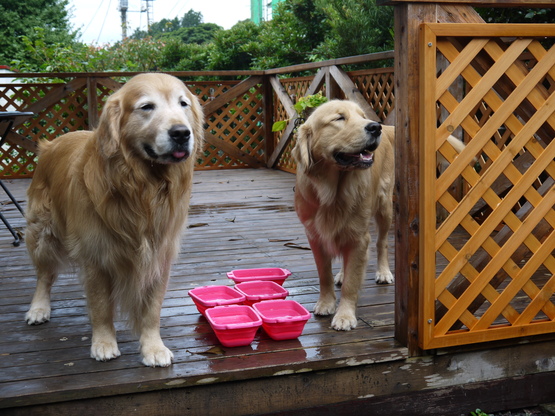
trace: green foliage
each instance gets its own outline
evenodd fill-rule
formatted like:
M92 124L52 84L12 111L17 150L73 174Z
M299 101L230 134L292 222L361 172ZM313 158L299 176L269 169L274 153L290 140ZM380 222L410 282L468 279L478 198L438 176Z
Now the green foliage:
M489 414L487 413L486 413L479 409L477 409L469 414L472 416L493 416Z
M555 8L544 9L534 8L536 9L522 8L476 8L476 10L484 20L487 23L551 23L555 22Z
M212 49L210 50L209 57L208 69L215 70L247 70L252 68L253 56L248 43L245 41L258 39L261 28L250 20L246 20L238 23L229 30L216 32L212 41Z
M66 8L69 2L68 0L28 0L24 1L6 0L0 0L0 64L8 64L13 60L27 61L31 60L26 45L22 40L24 36L32 42L37 41L35 27L43 28L42 41L48 44L73 45L77 37L77 32L71 31Z
M167 71L199 71L206 70L209 65L209 57L213 47L213 43L201 45L194 43L185 43L175 38L170 38L165 44L162 50L159 64L161 68Z
M221 26L211 23L203 23L193 27L182 27L174 31L164 33L155 37L157 39L166 40L173 39L177 39L184 43L193 44L204 44L212 41L216 33L222 30Z
M296 111L298 115L297 120L304 121L308 116L309 111L328 101L326 97L319 91L317 94L301 97L293 107ZM290 120L282 120L275 122L272 126L272 132L277 132L285 129L287 125Z
M81 71L141 71L233 70L265 69L373 52L392 48L392 37L393 15L390 7L377 7L374 0L285 0L277 5L272 20L257 25L249 20L238 23L227 31L212 23L203 23L202 14L191 10L181 18L164 19L151 25L149 32L137 31L130 38L111 46L93 47L72 41L66 25L65 37L53 38L49 25L36 25L18 38L21 52L14 60L17 69L29 72L40 71L48 72ZM52 2L60 7L67 4L68 0L56 0ZM41 3L47 0L31 0L25 3ZM9 0L0 0L0 7Z
M274 13L272 20L261 24L259 37L253 40L245 47L253 57L252 69L266 69L286 66L318 60L318 57L314 56L314 51L324 40L330 29L329 23L321 9L316 6L315 0L287 0L278 4Z
M317 4L325 14L331 29L329 34L315 52L321 59L330 59L341 57L359 55L394 49L394 36L393 32L394 20L393 7L377 6L375 0L317 0Z
M326 102L327 102L327 98L319 91L317 94L305 96L300 98L294 106L294 108L299 116L303 117L307 115L306 114L307 109L312 109L317 107Z

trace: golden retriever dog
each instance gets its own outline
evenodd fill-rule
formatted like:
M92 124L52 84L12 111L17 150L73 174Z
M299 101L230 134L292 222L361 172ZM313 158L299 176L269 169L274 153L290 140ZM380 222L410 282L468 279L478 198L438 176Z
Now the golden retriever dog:
M303 224L313 253L320 280L320 295L314 310L316 315L335 315L332 321L332 327L337 330L351 330L357 326L356 311L359 290L364 277L369 255L370 233L370 223L374 216L378 227L377 254L378 264L376 279L377 283L392 283L394 279L389 267L387 236L393 217L392 199L394 182L394 169L393 128L381 125L366 118L361 108L353 102L334 100L319 106L299 129L293 155L297 164L295 195L295 206L298 217ZM336 312L336 299L332 269L332 259L340 256L343 260L342 270L335 277L335 283L342 285L340 302Z
M388 232L393 218L394 156L394 127L382 125L366 118L361 108L353 102L334 100L319 106L299 129L293 155L297 164L295 195L295 206L298 217L304 226L317 268L320 282L320 294L314 310L316 315L334 315L331 326L337 330L351 330L357 326L356 311L359 291L364 277L369 255L370 233L370 220L375 219L378 231L376 283L389 284L395 282L388 261ZM342 269L335 277L335 284L341 284L341 298L337 308L332 269L332 260L336 257L343 258ZM452 136L449 141L460 152L465 145Z
M140 337L140 348L143 363L148 366L170 366L173 355L160 338L160 312L168 281L171 264L178 252L181 234L187 218L195 156L203 139L203 116L200 104L181 81L169 75L152 73L135 76L108 99L102 112L97 130L70 133L40 146L40 160L28 192L26 243L37 273L37 286L26 319L28 325L40 324L50 319L50 289L61 268L69 263L78 266L84 287L92 330L91 357L99 361L106 361L120 356L113 319L118 308L131 327Z

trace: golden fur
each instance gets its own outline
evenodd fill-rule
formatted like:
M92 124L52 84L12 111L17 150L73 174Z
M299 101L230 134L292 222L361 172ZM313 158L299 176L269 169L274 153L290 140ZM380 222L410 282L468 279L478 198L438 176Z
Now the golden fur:
M26 320L29 324L40 324L50 319L50 289L60 269L68 263L78 265L86 294L92 330L91 357L102 362L119 356L113 319L117 307L126 316L132 329L139 334L143 363L148 366L169 366L174 356L160 338L160 312L168 281L171 264L178 252L181 233L186 222L196 153L203 139L203 116L200 104L181 81L174 77L162 74L142 74L133 78L107 100L96 130L70 133L40 146L40 161L29 189L26 240L29 253L37 270L37 287Z
M392 197L394 181L394 171L393 128L368 120L358 105L348 101L331 101L317 108L299 130L293 154L297 163L297 175L295 197L295 205L298 216L304 226L315 259L320 281L320 296L313 312L318 315L335 314L331 326L338 330L355 329L357 322L355 313L359 290L366 270L370 240L370 220L375 217L378 228L378 239L377 243L378 265L376 279L377 283L393 283L393 277L387 260L387 234L392 221ZM343 261L342 269L335 278L335 282L342 285L340 302L336 312L336 300L332 270L333 257L341 257Z
M393 210L392 198L394 183L394 127L384 125L368 120L359 106L352 102L335 100L319 106L299 130L293 155L297 163L295 206L299 219L303 223L314 257L320 279L320 295L314 310L316 315L334 315L331 326L337 330L349 330L356 327L356 306L360 287L365 275L370 241L370 222L374 217L378 231L376 283L389 284L395 281L389 267L387 235L392 222ZM342 285L340 302L336 309L332 260L335 256L343 259L342 269L335 277L335 283ZM465 145L451 135L448 140L455 150L460 153ZM439 156L438 163L445 163L444 159Z

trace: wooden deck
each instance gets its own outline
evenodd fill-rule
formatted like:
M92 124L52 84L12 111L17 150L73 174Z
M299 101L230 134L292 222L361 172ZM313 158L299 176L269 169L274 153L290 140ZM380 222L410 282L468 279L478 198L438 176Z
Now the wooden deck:
M288 173L265 170L197 171L190 211L189 226L182 243L182 252L174 268L162 313L162 336L175 355L175 363L169 368L145 368L140 362L137 340L119 323L118 339L122 356L110 362L100 363L89 358L91 332L82 291L75 274L62 274L53 289L51 322L40 326L26 326L24 316L34 289L35 276L24 245L13 247L11 236L4 227L0 231L1 275L0 323L0 407L23 406L151 391L162 389L203 385L343 367L359 361L375 362L404 359L407 352L393 340L393 285L378 287L368 278L359 306L359 325L355 331L338 333L330 329L330 318L311 318L299 340L273 342L260 330L250 347L222 348L205 319L199 314L187 293L192 288L205 285L231 284L225 273L234 269L272 266L288 268L294 273L284 284L292 298L312 310L317 298L318 282L313 259L303 230L293 209L294 176ZM13 226L23 231L24 220L12 204L2 207ZM15 180L7 184L24 206L28 180ZM267 403L259 403L259 411L253 402L248 407L256 413L268 411ZM237 415L243 410L237 405ZM2 194L2 203L8 200ZM375 268L371 263L369 273Z
M146 368L140 362L138 342L120 321L117 325L119 346L123 356L102 364L89 358L91 329L88 321L84 297L75 274L63 274L53 288L51 321L41 326L28 326L23 320L35 286L35 276L24 245L13 247L11 234L0 223L0 415L56 414L219 415L304 414L404 414L466 414L478 407L497 403L497 409L514 408L528 400L545 402L542 395L555 380L555 361L552 342L535 343L533 347L497 345L497 349L449 353L426 357L408 358L406 349L394 340L394 285L378 286L374 284L375 257L371 258L358 309L359 324L354 331L338 332L330 329L330 318L312 316L298 340L272 341L260 330L250 347L222 348L205 319L198 312L186 292L197 286L221 284L230 285L225 273L233 269L274 266L288 268L294 274L283 284L293 298L312 311L317 298L318 282L314 263L303 229L293 209L294 175L277 170L251 170L202 171L196 173L189 222L162 311L162 338L175 355L174 364L168 368ZM24 219L2 193L0 209L17 229L24 230ZM24 206L28 179L13 180L7 184ZM523 393L507 394L506 378L513 380L512 389ZM471 391L479 402L465 408ZM390 264L393 265L393 236L391 232Z

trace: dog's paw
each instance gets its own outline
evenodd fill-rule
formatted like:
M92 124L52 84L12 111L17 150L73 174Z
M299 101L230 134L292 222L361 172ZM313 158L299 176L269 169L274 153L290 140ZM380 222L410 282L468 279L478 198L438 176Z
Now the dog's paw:
M115 358L119 357L121 354L117 346L117 341L97 341L92 343L91 350L91 357L99 361L108 361Z
M173 354L168 348L163 345L160 346L144 347L143 346L142 351L143 358L142 362L145 366L154 367L167 367L172 364Z
M25 319L28 325L38 325L49 321L50 319L51 310L50 307L32 307L26 314Z
M342 269L335 275L334 280L335 285L340 286L342 285L344 280L344 276L343 269Z
M332 328L339 331L348 331L355 328L357 325L357 320L355 315L350 313L339 314L339 313L334 316L332 323Z
M388 270L385 272L377 272L376 275L376 283L379 284L389 284L394 283L394 277L392 273Z
M334 314L336 310L336 303L335 299L319 299L315 306L314 310L314 314L317 315L326 316Z

